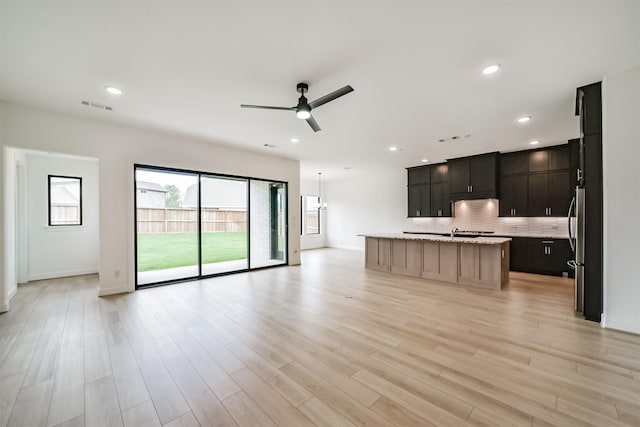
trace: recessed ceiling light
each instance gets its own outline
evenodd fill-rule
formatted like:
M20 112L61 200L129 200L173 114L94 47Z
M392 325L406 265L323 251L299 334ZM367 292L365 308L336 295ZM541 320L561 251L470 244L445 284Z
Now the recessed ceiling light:
M120 95L123 93L121 89L111 86L105 86L105 90L111 94L116 95Z
M298 143L299 141L299 139L297 138L292 138L289 140L293 143Z
M421 161L421 162L426 163L429 161L427 158L423 158Z
M397 151L399 150L397 146L391 146L390 148L389 146L389 151Z
M530 141L530 145L536 145L540 143L540 141L538 140L532 140L534 141Z
M486 66L482 71L483 74L488 75L492 74L496 72L500 69L501 65L499 64L491 64L493 65Z
M516 120L520 123L525 123L531 120L531 116L521 116L523 117L520 117Z

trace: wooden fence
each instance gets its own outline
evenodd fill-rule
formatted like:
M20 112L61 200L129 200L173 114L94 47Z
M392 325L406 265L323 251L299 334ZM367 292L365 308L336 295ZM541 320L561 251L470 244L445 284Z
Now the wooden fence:
M183 208L137 208L137 234L152 233L193 233L197 232L197 209ZM246 231L246 227L247 215L246 211L238 211L222 210L207 208L202 208L202 232L237 232Z

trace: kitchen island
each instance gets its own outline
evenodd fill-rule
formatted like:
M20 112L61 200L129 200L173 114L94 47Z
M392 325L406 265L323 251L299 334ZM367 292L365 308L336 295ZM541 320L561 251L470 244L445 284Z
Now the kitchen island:
M398 233L380 233L378 234L365 234L366 244L365 265L367 269L464 285L475 286L498 290L509 282L509 246L511 238L483 237L454 237L438 235Z

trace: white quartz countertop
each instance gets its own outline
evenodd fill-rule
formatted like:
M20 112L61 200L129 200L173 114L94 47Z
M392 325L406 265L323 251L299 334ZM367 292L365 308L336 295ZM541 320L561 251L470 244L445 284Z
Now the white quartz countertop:
M437 241L448 242L463 243L478 244L499 245L512 240L511 238L501 237L454 237L453 239L449 236L444 236L425 234L393 233L374 233L370 234L364 234L365 237L393 239L410 240L418 240Z

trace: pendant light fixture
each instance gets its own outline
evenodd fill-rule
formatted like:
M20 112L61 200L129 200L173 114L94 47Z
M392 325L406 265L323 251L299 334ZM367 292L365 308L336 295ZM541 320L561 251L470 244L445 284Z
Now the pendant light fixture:
M327 209L327 203L323 201L322 196L321 176L322 174L320 171L318 174L318 209L325 210Z

